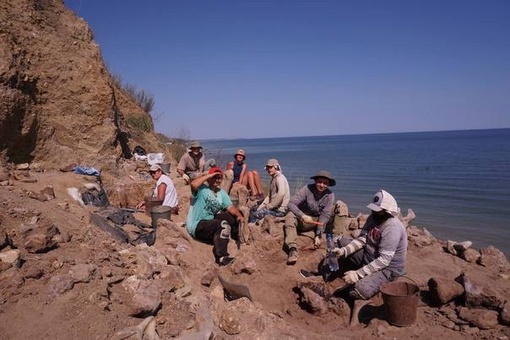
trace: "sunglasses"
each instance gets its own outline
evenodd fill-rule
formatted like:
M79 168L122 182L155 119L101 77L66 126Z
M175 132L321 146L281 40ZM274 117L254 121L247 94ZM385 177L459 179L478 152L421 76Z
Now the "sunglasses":
M150 174L152 175L156 173L156 171L149 171L149 175Z
M265 168L267 170L275 167L271 165L266 165Z

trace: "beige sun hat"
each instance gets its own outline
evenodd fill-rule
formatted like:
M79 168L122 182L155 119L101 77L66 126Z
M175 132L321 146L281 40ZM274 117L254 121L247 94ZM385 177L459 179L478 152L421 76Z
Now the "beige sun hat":
M155 171L159 170L162 171L162 168L159 166L161 165L155 164L153 165L149 168L149 171Z
M330 183L329 186L331 187L336 185L336 181L331 175L329 171L328 171L323 170L319 171L313 176L309 178L315 180L318 178L324 178L328 179Z
M240 155L243 156L243 160L244 159L246 158L245 151L242 149L238 149L240 150L237 150L234 156Z

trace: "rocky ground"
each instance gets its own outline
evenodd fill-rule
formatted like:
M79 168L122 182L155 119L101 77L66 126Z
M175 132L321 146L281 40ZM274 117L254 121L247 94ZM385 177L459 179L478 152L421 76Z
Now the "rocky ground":
M408 276L420 287L420 295L415 322L405 328L389 324L380 295L371 300L350 325L351 307L332 291L340 282L323 283L320 278L303 279L298 269L314 269L326 249L311 250L311 239L300 238L300 258L295 266L285 265L282 223L276 223L268 232L256 226L246 235L249 242L238 249L233 241L229 249L236 259L230 266L219 268L213 261L211 246L191 240L182 226L189 205L190 189L171 173L179 194L182 212L158 223L155 243L150 246L140 241L151 229L133 224L151 224L150 216L137 212L121 232L103 218L120 207L134 207L154 184L140 172L147 165L122 159L137 145L143 145L148 152L167 152L154 132L152 118L111 78L88 24L66 8L62 0L7 0L0 3L0 198L0 338L7 339L326 339L372 338L395 339L419 338L482 339L508 339L510 335L508 306L510 285L508 260L496 248L473 249L466 244L438 240L412 223L408 228L409 241ZM98 167L112 207L108 210L83 205L69 196L69 187L81 192L97 184L94 177L59 171L71 169L71 163ZM220 277L230 282L247 285L251 299L245 297L246 291L233 291Z
M305 237L300 238L300 258L295 266L286 266L281 223L276 223L270 233L254 228L247 243L238 248L232 241L229 249L236 258L233 264L220 268L214 262L210 246L192 240L182 226L189 203L190 190L180 178L171 175L178 189L181 205L180 214L159 222L154 245L127 243L91 222L91 216L101 211L98 207L80 205L68 195L68 187L75 187L83 191L87 182L94 182L94 177L52 170L45 171L33 163L30 168L5 166L0 174L0 330L3 339L142 339L172 338L189 339L327 339L372 338L395 339L419 338L480 339L508 339L510 335L508 308L510 293L508 262L502 253L493 248L478 250L439 240L411 223L408 229L409 241L408 276L421 288L416 320L411 326L399 327L390 324L380 294L363 307L354 323L349 325L351 308L343 299L331 293L338 281L325 284L320 278L304 279L297 272L302 268L313 270L326 249L310 250L311 241ZM126 161L115 178L103 173L112 205L134 206L154 184L141 176L134 162ZM229 300L218 277L248 286L252 300L245 297ZM135 218L150 225L151 219L142 212L136 212ZM137 228L127 224L128 235L133 235ZM462 280L453 281L463 273Z

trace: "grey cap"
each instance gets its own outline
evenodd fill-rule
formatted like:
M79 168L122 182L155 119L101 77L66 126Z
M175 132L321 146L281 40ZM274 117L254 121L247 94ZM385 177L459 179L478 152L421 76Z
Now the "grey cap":
M202 149L202 147L198 141L193 141L190 146L190 148L198 148Z

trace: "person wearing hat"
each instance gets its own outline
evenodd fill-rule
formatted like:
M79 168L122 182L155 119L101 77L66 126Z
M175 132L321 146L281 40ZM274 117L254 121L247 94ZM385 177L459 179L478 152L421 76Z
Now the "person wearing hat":
M309 178L314 180L314 184L309 184L300 189L290 200L288 206L288 212L285 219L285 237L284 242L288 252L287 265L294 265L297 261L298 253L296 244L298 233L313 234L315 248L320 248L322 233L332 214L335 202L335 194L328 188L336 185L336 181L328 171L321 170Z
M216 261L221 267L232 262L234 258L228 255L228 244L232 233L238 236L239 225L246 222L244 217L238 209L233 205L229 196L221 187L221 183L223 179L223 171L218 167L212 167L207 173L196 178L190 183L192 195L190 208L187 216L186 229L191 236L200 241L213 244L213 253Z
M178 198L176 189L173 182L170 177L165 174L162 169L160 165L156 164L149 167L149 173L156 181L155 187L153 191L152 197L157 199L163 201L162 206L168 206L172 208L171 212L174 214L178 214ZM145 209L145 202L143 201L136 206L137 209Z
M234 156L234 161L228 163L227 170L232 170L233 175L232 184L233 186L237 183L244 185L248 188L252 196L253 196L260 202L264 199L264 195L262 189L260 175L257 171L253 170L247 170L247 165L245 161L246 157L245 151L242 149L238 149Z
M381 285L386 282L391 281L405 273L405 268L408 243L406 229L398 217L399 209L395 198L385 190L379 190L374 195L371 202L367 207L371 210L371 214L366 221L359 236L355 239L341 237L337 242L340 247L332 249L343 262L341 266L344 270L342 279L351 286L348 294L355 300L366 300L377 294Z
M277 159L270 159L266 162L265 169L271 178L268 197L267 195L259 206L254 206L250 212L249 222L254 223L268 215L271 215L277 217L281 217L285 216L290 198L290 191L288 182L286 178L283 174L279 163Z
M192 180L203 174L210 168L215 165L215 159L210 159L206 161L203 153L202 152L202 147L198 141L191 142L191 144L187 152L181 156L178 164L177 169L178 174L182 176L186 184L189 184L191 180Z

